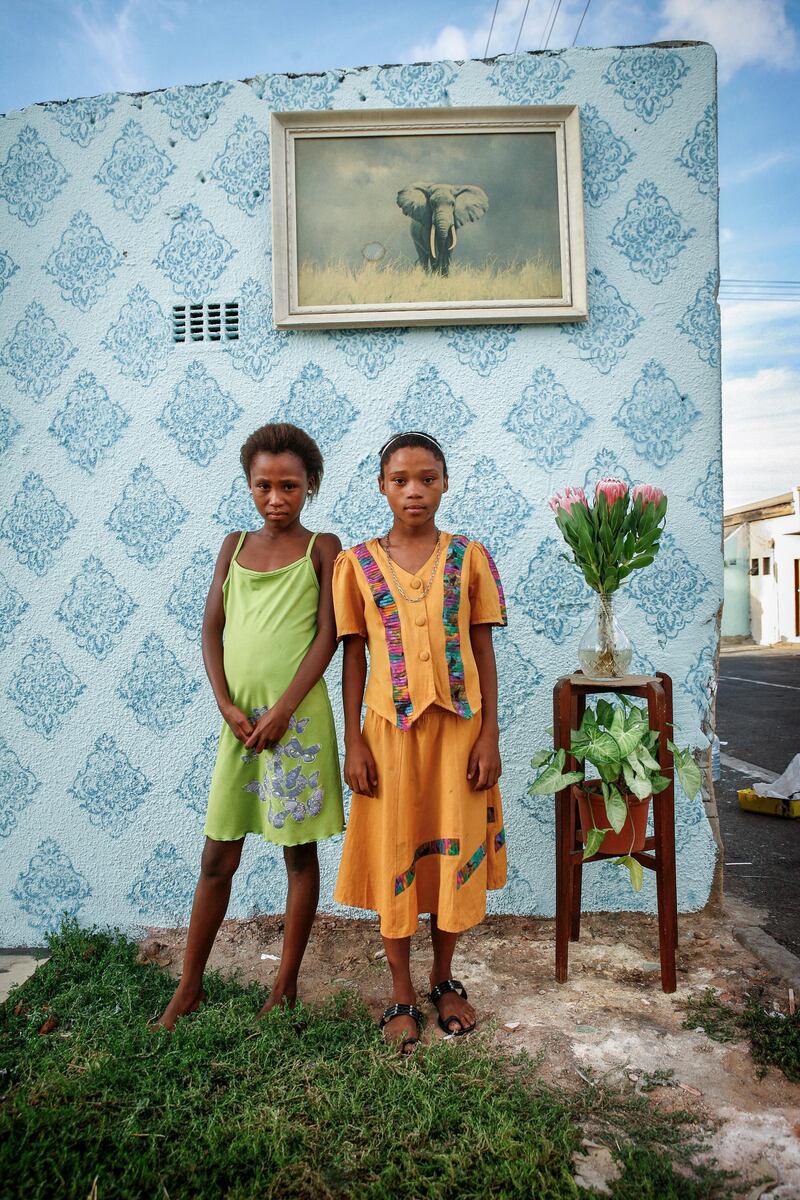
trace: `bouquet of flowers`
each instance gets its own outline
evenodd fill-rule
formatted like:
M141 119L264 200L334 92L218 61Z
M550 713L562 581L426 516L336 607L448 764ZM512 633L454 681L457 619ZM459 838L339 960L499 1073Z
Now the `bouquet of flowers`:
M589 503L583 488L569 487L553 496L549 503L556 517L556 523L571 552L563 557L581 570L588 585L599 595L597 615L582 641L578 656L584 673L595 678L612 679L626 674L632 655L630 644L614 617L610 598L629 574L651 564L657 554L666 516L667 498L661 489L649 484L637 485L631 490L622 479L603 478L596 484L593 504Z

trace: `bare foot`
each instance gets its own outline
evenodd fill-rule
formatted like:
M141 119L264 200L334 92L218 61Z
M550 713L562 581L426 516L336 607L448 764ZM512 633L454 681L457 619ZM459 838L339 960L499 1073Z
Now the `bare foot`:
M296 987L291 988L280 985L276 981L266 1002L259 1011L256 1016L256 1020L264 1019L273 1009L279 1006L284 1006L290 1009L294 1009L297 1001L297 994Z
M477 1012L468 1001L455 992L447 992L435 1003L440 1019L447 1027L447 1033L454 1035L470 1032L474 1029L477 1021ZM432 979L431 984L432 990L435 984Z
M161 1027L173 1032L177 1020L182 1016L195 1012L205 999L205 994L202 990L198 991L182 990L179 984L171 1000L153 1027Z

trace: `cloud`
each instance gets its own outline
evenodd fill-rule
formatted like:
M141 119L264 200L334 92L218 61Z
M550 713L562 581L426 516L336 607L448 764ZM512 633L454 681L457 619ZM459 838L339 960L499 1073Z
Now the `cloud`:
M721 306L723 359L722 414L725 506L730 507L784 492L800 480L800 365L798 361L798 325L800 321L800 305L787 302L723 302ZM765 357L772 365L764 368Z
M767 356L776 366L792 368L797 364L800 341L800 303L788 301L758 301L730 302L723 299L721 301L721 313L723 365L726 375L742 374L762 364Z
M431 61L439 59L453 59L484 58L495 6L489 3L482 12L476 24L471 26L447 24L429 40L416 43L405 57L411 61ZM488 56L513 52L525 11L525 0L500 0L494 22ZM519 42L519 51L539 48L552 11L551 0L531 0ZM583 7L581 0L569 0L561 5L549 43L552 48L570 45Z
M752 422L757 424L771 420L800 420L800 369L786 367L770 367L761 369L749 376L733 377L724 383L724 399L726 416L737 423ZM800 472L799 447L795 444L796 468Z
M772 170L776 167L795 161L797 156L794 152L786 150L778 150L769 153L746 164L733 172L721 181L722 185L726 185L741 183Z
M661 22L656 35L659 39L695 39L710 42L717 51L720 83L725 83L742 67L758 64L781 69L790 69L796 66L798 44L796 32L787 17L785 0L663 0L661 8Z
M659 4L646 4L638 0L609 0L591 7L580 32L580 45L633 44L657 40L698 40L711 42L718 54L720 82L727 82L740 67L757 64L788 70L797 64L798 36L786 13L785 0L660 0ZM487 3L474 23L462 25L452 23L432 32L429 39L415 43L403 57L407 61L484 58L495 5ZM525 9L524 0L502 0L497 9L488 56L513 52ZM519 44L519 51L539 49L552 9L551 0L531 0ZM567 0L561 4L549 42L551 48L571 46L584 6L583 0Z
M751 375L733 378L723 382L723 458L725 507L729 508L754 500L785 492L800 481L800 370L789 368L764 368Z
M79 4L73 7L72 12L80 36L88 45L95 56L100 69L97 73L99 85L106 90L134 91L143 89L146 85L145 76L137 64L139 56L139 45L135 30L135 20L141 0L125 0L113 16L105 16L97 3Z

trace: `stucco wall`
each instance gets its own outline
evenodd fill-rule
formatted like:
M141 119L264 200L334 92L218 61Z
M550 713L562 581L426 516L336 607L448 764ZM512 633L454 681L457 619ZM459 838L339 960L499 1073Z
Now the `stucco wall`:
M724 603L721 626L722 637L735 636L750 636L750 626L749 525L740 526L724 539Z
M758 643L769 645L781 641L798 641L795 617L795 586L794 563L800 556L800 522L794 515L749 523L749 557L759 559L759 575L749 577L750 593L750 620L753 639ZM769 558L770 571L768 575L761 574L763 558Z
M0 421L1 481L0 679L5 711L0 743L0 944L38 943L63 911L125 928L187 919L202 839L202 817L218 722L199 656L198 629L204 592L221 537L253 519L236 461L242 439L262 421L284 415L309 428L327 453L327 479L308 521L349 541L386 528L386 513L374 489L375 450L389 430L421 425L445 440L452 472L443 525L480 536L496 554L510 600L510 630L498 635L510 882L491 902L496 911L552 914L554 890L552 803L526 797L531 749L547 741L553 680L575 665L575 648L590 613L589 592L564 561L546 498L556 487L614 473L665 487L671 499L668 531L657 563L627 586L625 623L638 649L638 667L672 673L680 738L700 746L717 634L715 616L721 598L719 330L715 296L717 261L715 62L708 45L578 51L467 62L265 77L139 96L113 95L30 108L0 120ZM582 105L591 319L583 325L282 334L270 328L269 110L554 102ZM174 301L240 298L244 336L233 346L173 346L167 319ZM716 852L703 808L678 799L679 895L683 909L706 902ZM281 909L284 884L279 853L251 838L234 889L232 913ZM618 868L588 869L583 901L588 908L654 907L652 879L636 898ZM341 841L322 844L323 908L328 908ZM331 693L338 695L337 662L330 671Z

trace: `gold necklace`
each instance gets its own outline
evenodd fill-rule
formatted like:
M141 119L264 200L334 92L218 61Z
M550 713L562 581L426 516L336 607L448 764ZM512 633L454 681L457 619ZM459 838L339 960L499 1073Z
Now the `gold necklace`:
M397 575L389 546L389 534L386 535L386 543L384 547L394 585L402 598L409 603L420 603L425 599L431 588L437 571L442 545L440 532L437 531L436 553L430 576L419 596L411 596L406 593Z

